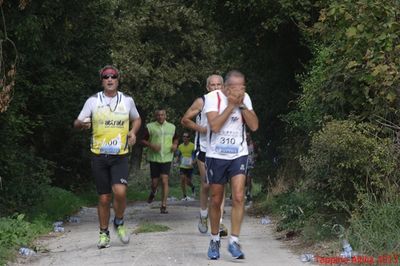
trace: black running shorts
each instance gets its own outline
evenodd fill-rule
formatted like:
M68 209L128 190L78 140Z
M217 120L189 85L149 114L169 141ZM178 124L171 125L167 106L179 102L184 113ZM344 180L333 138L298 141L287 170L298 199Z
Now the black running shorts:
M194 168L188 169L184 168L180 168L180 175L185 175L187 178L191 178L192 177L193 169Z
M112 155L102 154L98 155L94 154L93 153L91 161L92 174L95 180L97 192L99 195L104 194L110 194L112 191L112 186L116 184L122 184L127 185L128 175L129 172L128 167L128 155Z
M171 162L162 163L154 162L150 162L150 172L151 178L159 178L161 174L162 175L169 175L171 166Z

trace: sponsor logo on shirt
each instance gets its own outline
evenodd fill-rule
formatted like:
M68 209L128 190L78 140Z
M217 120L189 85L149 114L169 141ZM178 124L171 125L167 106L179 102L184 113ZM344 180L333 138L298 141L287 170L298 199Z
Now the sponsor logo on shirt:
M104 121L105 127L121 128L125 127L124 126L125 121L121 120L106 120Z
M235 116L232 116L231 118L231 122L234 122L239 120L239 117Z

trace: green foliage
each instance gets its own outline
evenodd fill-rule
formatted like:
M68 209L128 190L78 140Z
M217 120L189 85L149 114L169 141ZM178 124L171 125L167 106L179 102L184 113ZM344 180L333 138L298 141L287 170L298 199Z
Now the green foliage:
M35 201L35 205L29 208L29 212L25 214L17 214L7 217L0 218L0 265L11 259L15 253L15 250L23 246L31 247L32 249L36 249L36 247L32 247L32 241L38 236L51 230L51 226L55 220L61 220L74 213L83 205L83 201L72 193L63 189L54 187L44 186L41 192L44 196L39 198L40 200ZM39 195L32 195L32 197L36 197Z
M88 152L83 153L81 147L88 144L87 135L75 135L71 129L72 120L76 117L86 98L99 88L97 71L101 66L110 61L108 43L104 41L104 33L110 32L111 26L110 20L112 13L108 1L94 1L90 0L78 1L55 1L39 0L28 3L22 11L18 7L18 3L11 1L3 3L3 7L8 35L16 44L19 58L15 88L12 102L7 112L1 116L0 135L3 141L0 145L1 150L8 151L0 159L2 165L6 165L8 169L0 169L0 175L8 191L0 195L1 201L4 196L18 198L10 212L21 211L29 205L31 200L39 197L23 197L28 204L22 205L18 195L10 191L13 182L21 182L21 187L30 186L30 179L36 179L36 184L31 187L34 194L37 186L50 181L60 186L72 188L89 181L83 177L89 176L88 172L89 165L86 160ZM18 177L25 174L23 178Z
M296 130L306 136L308 136L312 133L320 129L324 123L325 117L328 114L336 115L338 113L333 110L329 110L324 104L324 101L320 93L321 89L324 85L329 74L326 65L326 61L331 57L331 49L322 47L323 48L315 48L314 51L315 56L310 63L310 69L308 73L298 77L303 90L301 95L297 101L297 110L294 110L286 115L282 116L282 119L290 125L291 130Z
M307 243L313 243L325 240L330 239L336 236L332 231L332 227L334 226L333 221L328 219L323 213L316 213L308 218L304 223L302 230L303 241Z
M10 144L8 152L0 154L0 162L2 166L0 169L1 182L0 207L0 216L2 216L23 210L31 207L41 201L45 196L44 188L49 182L49 177L51 173L48 162L39 157L37 157L31 152L24 150L14 146L17 142L12 145ZM3 145L11 139L4 139Z
M333 110L337 110L343 114L353 113L365 119L372 114L377 114L385 117L389 114L395 113L398 99L398 93L396 89L400 83L398 71L400 46L397 45L400 40L397 33L400 26L398 16L400 1L361 0L357 1L345 0L331 1L320 13L319 22L314 25L313 31L325 47L329 47L331 51L329 59L325 61L325 71L328 75L324 84L320 88L319 96L323 99L322 103Z
M25 220L25 216L22 214L17 214L12 217L6 217L0 218L0 264L3 265L7 260L11 258L14 250L22 246L30 246L32 240L40 234L45 232L49 228L45 225L40 223L31 223Z
M286 193L277 202L279 206L281 218L278 225L278 231L283 230L292 230L297 231L301 229L304 225L305 219L311 215L310 211L314 210L313 206L315 203L310 194L304 193Z
M360 193L371 192L379 198L396 171L396 157L390 140L381 138L376 135L377 130L369 124L358 124L352 121L347 120L343 121L334 121L329 123L319 132L313 136L311 143L311 147L307 156L303 157L301 162L306 174L306 186L315 189L315 193L321 196L322 203L328 207L338 210L345 211L353 208L357 202L357 197Z
M400 203L398 198L391 201L377 201L372 198L363 201L363 205L362 209L355 211L350 220L350 226L348 232L350 242L360 254L366 254L377 257L386 254L398 254L400 251L400 230L399 226L400 222Z
M279 222L277 228L278 231L284 230L299 231L302 229L307 218L310 217L315 209L317 199L313 197L313 193L301 192L291 190L274 196L270 196L265 199L261 204L264 211L274 214L279 216Z
M215 37L215 31L211 24L204 23L198 11L175 1L146 1L133 4L129 1L121 1L118 18L115 22L115 32L112 40L113 60L123 70L123 89L133 95L142 112L143 117L153 120L153 113L156 108L161 106L168 109L168 119L177 124L179 123L179 117L195 98L204 93L204 87L201 87L207 76L219 69L216 63L218 47Z
M29 217L42 217L49 221L60 220L64 219L66 215L74 213L83 205L83 201L71 192L60 188L54 187L48 187L43 191L44 196L40 203L30 209Z

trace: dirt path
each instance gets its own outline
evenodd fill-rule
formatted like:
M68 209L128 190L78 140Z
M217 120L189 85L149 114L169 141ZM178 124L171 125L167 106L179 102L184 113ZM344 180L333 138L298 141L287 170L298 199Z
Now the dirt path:
M168 209L170 214L163 215L159 214L158 201L150 205L146 203L137 203L129 206L126 213L126 224L131 232L141 223L146 221L167 226L171 229L165 232L133 234L128 245L121 244L112 230L111 233L111 248L98 250L96 246L98 231L96 208L85 208L79 213L80 223L65 223L65 233L55 233L51 236L42 238L38 244L47 252L39 252L36 256L27 258L19 257L16 262L10 265L130 265L230 265L234 263L246 265L288 265L292 266L304 265L297 256L289 252L282 242L275 240L272 231L272 225L264 225L260 223L260 219L253 218L246 215L242 226L241 243L246 256L246 260L232 260L227 250L227 238L223 238L221 244L221 258L216 261L208 260L207 255L209 236L200 234L197 229L197 224L199 205L198 201L192 202L171 202ZM230 207L226 206L225 224L230 225Z

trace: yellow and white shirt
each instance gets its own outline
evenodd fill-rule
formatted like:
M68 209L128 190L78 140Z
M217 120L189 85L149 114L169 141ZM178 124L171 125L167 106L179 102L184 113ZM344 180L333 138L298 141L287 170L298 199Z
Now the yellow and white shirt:
M91 151L96 154L107 154L120 155L128 153L128 146L127 135L129 131L129 122L140 117L132 97L128 96L121 92L117 92L117 95L113 97L107 97L103 92L99 92L86 100L84 107L77 118L82 121L87 117L91 117L92 127Z

